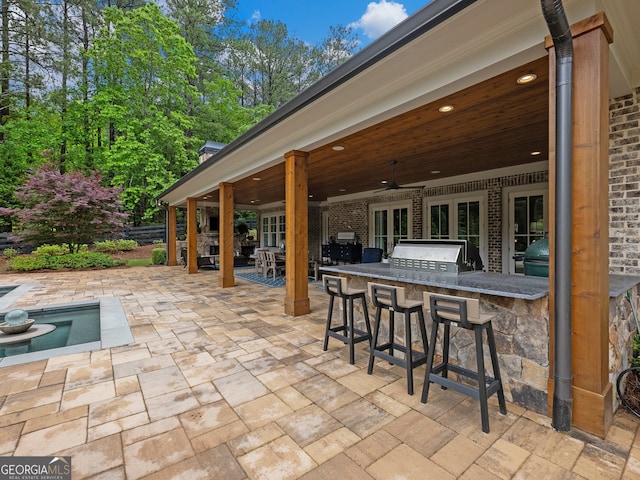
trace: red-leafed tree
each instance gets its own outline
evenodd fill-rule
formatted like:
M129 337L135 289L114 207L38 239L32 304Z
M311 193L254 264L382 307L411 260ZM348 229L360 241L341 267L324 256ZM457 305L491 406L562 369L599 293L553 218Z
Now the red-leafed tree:
M70 172L62 174L54 164L45 164L33 171L24 184L17 189L16 195L23 208L0 208L0 215L11 215L19 220L21 230L13 235L19 240L35 246L46 244L67 245L71 254L77 252L81 245L112 237L121 232L127 215L121 212L120 191L114 188L102 186L100 173L93 172L87 175L80 172Z

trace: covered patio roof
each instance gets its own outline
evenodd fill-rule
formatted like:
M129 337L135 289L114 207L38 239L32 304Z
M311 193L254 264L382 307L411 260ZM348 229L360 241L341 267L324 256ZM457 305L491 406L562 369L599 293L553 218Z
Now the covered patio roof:
M436 0L395 28L206 161L160 195L158 199L174 206L184 205L188 197L217 202L220 182L234 183L234 203L239 206L260 206L284 200L284 153L294 149L308 152L309 192L312 201L324 201L331 197L379 190L391 176L390 161L396 160L395 179L401 186L548 159L548 59L543 40L547 32L538 2L519 0L485 2L472 0ZM576 21L603 10L614 25L616 38L611 47L610 98L624 95L637 83L640 69L640 36L633 29L629 18L640 18L640 4L619 0L603 3L577 0L564 2L568 17ZM537 77L531 84L518 84L516 80L525 73L534 73ZM455 107L445 114L438 109L446 104Z

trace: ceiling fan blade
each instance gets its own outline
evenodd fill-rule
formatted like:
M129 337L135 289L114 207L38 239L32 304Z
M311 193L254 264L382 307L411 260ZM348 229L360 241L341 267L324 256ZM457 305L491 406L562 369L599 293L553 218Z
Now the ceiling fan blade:
M373 192L376 193L384 192L402 189L421 189L425 186L401 186L396 182L395 177L395 165L397 164L397 160L391 160L390 162L392 174L392 178L385 188Z

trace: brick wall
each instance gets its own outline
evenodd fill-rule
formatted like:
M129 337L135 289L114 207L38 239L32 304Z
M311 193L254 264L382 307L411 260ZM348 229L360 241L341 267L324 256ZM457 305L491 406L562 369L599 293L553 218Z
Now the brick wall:
M384 195L378 195L363 199L332 203L329 206L329 237L336 237L338 232L349 231L355 231L359 242L365 247L369 245L369 231L368 227L369 205L381 203L387 203L406 200L411 200L413 221L411 226L413 238L421 238L422 234L422 199L420 190L416 189L403 189L396 193Z
M640 87L636 87L632 94L611 101L609 107L610 120L609 139L609 191L610 225L609 234L610 272L615 273L636 275L640 274L640 101Z
M316 206L309 206L308 227L308 246L309 256L313 258L320 258L321 252L321 208ZM260 242L262 238L261 236L262 216L283 215L286 213L283 205L282 207L275 207L267 208L258 212L258 239Z
M548 182L548 170L465 182L417 190L403 190L395 194L348 201L331 203L329 207L329 235L334 236L340 231L355 231L359 240L365 247L369 244L368 227L368 212L370 204L384 203L410 199L412 203L413 222L412 226L413 238L422 238L422 231L423 197L435 197L462 193L488 191L488 237L489 257L486 267L489 272L502 272L502 243L503 189L508 187L529 185Z

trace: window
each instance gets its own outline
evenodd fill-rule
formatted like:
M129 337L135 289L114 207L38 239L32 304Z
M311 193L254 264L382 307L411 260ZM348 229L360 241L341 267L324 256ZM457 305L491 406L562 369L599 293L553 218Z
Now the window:
M286 226L284 214L275 214L277 215L262 216L261 222L262 226L261 233L261 246L264 247L270 246L274 247L278 247L285 242Z
M402 239L406 239L410 238L410 225L412 224L411 213L411 201L386 204L376 204L370 205L370 246L380 248L386 253L391 254L395 245Z

